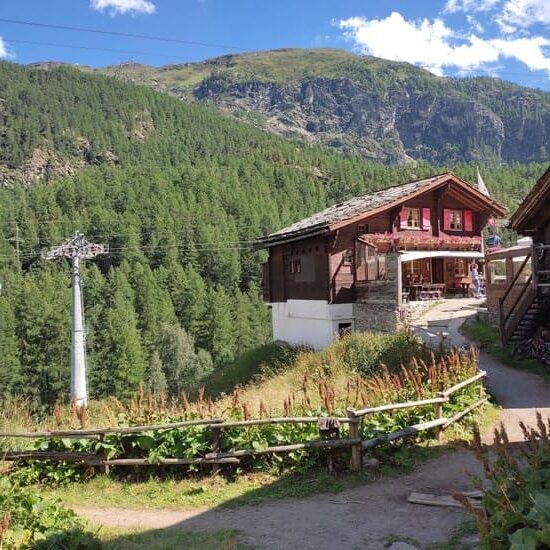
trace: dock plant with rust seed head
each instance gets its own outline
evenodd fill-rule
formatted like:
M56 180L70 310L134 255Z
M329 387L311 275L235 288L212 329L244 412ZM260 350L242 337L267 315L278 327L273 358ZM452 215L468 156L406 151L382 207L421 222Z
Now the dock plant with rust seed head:
M137 411L136 411L138 416L141 416L142 412L142 403L144 395L144 387L142 382L140 382L138 386L136 400L137 398Z
M11 517L9 512L6 512L3 516L2 520L0 523L0 550L3 548L4 542L7 537L8 531L10 524Z
M184 415L191 407L190 406L190 405L187 394L185 391L181 391L180 396L180 406L182 407Z
M53 412L52 414L55 422L56 427L61 427L63 419L62 418L62 413L61 406L58 399L55 403L54 405Z
M147 391L147 407L146 416L149 420L153 418L155 414L156 408L155 410L156 401L151 391Z

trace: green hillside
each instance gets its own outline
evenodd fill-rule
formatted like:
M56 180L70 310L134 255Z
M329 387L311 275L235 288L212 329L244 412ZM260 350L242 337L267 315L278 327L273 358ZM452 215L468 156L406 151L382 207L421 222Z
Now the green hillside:
M269 314L260 297L260 266L265 253L252 251L250 241L338 200L442 170L422 163L388 167L272 135L198 104L187 104L147 88L66 67L45 70L0 63L0 82L4 146L0 152L4 178L0 199L0 394L21 393L37 404L48 404L65 397L68 386L70 308L68 263L43 261L39 251L60 244L75 231L83 231L90 240L109 244L111 253L86 263L84 292L87 319L90 388L93 398L114 395L125 399L143 378L155 390L166 388L171 397L184 390L192 393L207 374L234 362L241 354L270 340ZM483 173L489 186L510 202L516 201L543 171L543 165L518 165ZM47 159L43 172L28 179L21 177L26 167L38 158ZM455 166L457 173L473 180L474 166Z
M550 94L492 78L441 78L408 63L394 62L334 49L282 49L225 56L196 63L164 66L159 68L130 63L99 70L112 76L148 85L190 101L206 102L275 133L329 146L345 152L388 163L423 160L435 163L478 162L495 165L501 162L544 162L550 158Z

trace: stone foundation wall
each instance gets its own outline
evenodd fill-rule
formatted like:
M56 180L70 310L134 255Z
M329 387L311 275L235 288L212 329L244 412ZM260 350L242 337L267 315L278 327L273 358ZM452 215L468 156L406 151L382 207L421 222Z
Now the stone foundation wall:
M385 275L383 280L369 282L364 288L361 300L353 305L353 310L355 330L361 332L370 331L393 332L399 328L406 316L405 309L398 306L397 300L399 283L398 278L398 255L394 253L388 253L385 257Z
M381 300L377 302L371 301L368 303L357 303L353 305L353 311L355 326L355 330L359 332L394 332L402 326L402 319L405 313L399 309L395 301L383 301Z

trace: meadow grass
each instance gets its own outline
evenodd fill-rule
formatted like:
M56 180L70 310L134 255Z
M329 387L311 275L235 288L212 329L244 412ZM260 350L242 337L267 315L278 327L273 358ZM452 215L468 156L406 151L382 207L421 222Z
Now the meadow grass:
M231 508L246 505L255 505L270 501L291 498L302 498L321 493L336 494L347 489L362 486L382 478L406 473L427 459L456 448L455 445L437 445L432 441L413 447L403 447L397 454L385 456L376 467L365 468L362 472L340 471L329 472L327 468L287 471L282 474L257 472L239 475L232 481L220 475L210 477L179 479L161 479L154 477L142 482L132 482L122 479L103 475L97 476L85 482L54 486L40 486L41 494L58 500L68 507L82 505L83 494L87 506L124 508L133 509L139 504L139 509L168 509L177 510L211 508L220 506Z
M340 340L322 352L292 350L290 359L262 366L259 375L250 383L214 400L201 390L193 403L184 395L170 403L163 395L153 396L140 387L134 399L125 405L114 398L91 403L87 413L69 406L56 405L50 416L31 415L25 402L8 400L0 418L0 429L12 428L33 429L151 424L183 418L225 417L238 419L282 415L343 415L347 406L360 407L428 398L475 373L477 369L476 353L455 353L439 358L429 352L411 335L393 336L354 335ZM301 497L322 492L335 492L367 483L384 475L391 475L405 471L419 461L469 439L472 419L478 422L485 417L480 410L469 417L469 424L454 425L445 432L441 445L437 445L427 432L411 441L375 448L370 455L380 459L379 467L356 473L345 471L348 457L345 452L335 455L340 472L330 474L325 467L326 459L323 453L305 453L305 457L295 456L283 466L274 461L242 462L237 472L225 471L234 481L218 476L210 477L204 468L197 473L172 468L141 470L118 468L111 477L99 475L85 481L54 485L38 485L43 494L60 498L66 505L78 505L85 493L87 504L100 506L131 507L133 502L147 508L195 508L259 503L269 499ZM372 422L380 429L392 431L406 425L433 418L434 410L431 406L416 410L366 417L360 431L364 439L371 437ZM234 442L235 434L229 433L224 444L251 447L251 438L273 437L259 429L246 428ZM456 394L458 401L445 404L443 413L449 416L463 405L461 399L477 399L478 389L472 386ZM315 429L308 432L280 433L281 437L304 438L319 437ZM19 440L18 444L28 448L28 440ZM6 449L10 441L4 441L1 448ZM281 350L271 349L278 358ZM347 434L345 425L341 435Z
M235 530L224 530L209 532L203 532L191 531L178 528L150 529L126 529L102 527L96 531L96 535L100 539L105 550L205 550L209 549L222 550L235 550L247 548L239 539L239 532Z

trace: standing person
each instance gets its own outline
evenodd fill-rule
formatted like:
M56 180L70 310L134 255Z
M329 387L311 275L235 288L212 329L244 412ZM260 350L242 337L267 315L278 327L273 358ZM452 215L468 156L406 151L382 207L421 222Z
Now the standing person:
M481 298L480 289L481 284L480 282L480 278L478 266L476 262L472 262L470 269L470 274L473 286L474 298Z

